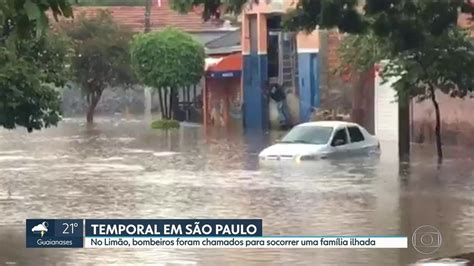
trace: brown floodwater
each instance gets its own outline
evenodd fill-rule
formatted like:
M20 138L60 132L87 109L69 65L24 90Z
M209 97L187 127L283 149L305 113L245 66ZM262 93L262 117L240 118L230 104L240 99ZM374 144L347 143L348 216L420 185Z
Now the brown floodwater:
M414 145L412 161L409 165L399 165L394 143L382 143L382 154L380 158L358 158L297 164L289 163L259 164L257 153L281 134L277 132L263 135L257 132L231 132L223 130L205 130L200 126L189 125L169 133L152 130L141 120L123 120L116 118L100 118L94 127L86 127L81 119L67 119L57 127L29 134L23 129L0 131L0 263L10 265L150 264L159 265L405 265L428 256L417 253L409 244L409 249L234 249L133 249L25 249L25 218L263 218L265 235L406 235L409 239L416 228L422 225L432 225L439 229L443 238L442 246L434 256L447 256L474 251L474 152L446 148L447 158L441 168L437 166L432 147Z

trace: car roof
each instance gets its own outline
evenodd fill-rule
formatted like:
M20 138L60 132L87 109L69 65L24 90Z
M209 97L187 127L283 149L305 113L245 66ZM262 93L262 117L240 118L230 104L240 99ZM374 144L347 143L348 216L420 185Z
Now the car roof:
M309 122L300 124L297 126L314 126L331 127L336 128L344 126L356 126L361 127L357 124L352 122L340 121L316 121L314 122Z

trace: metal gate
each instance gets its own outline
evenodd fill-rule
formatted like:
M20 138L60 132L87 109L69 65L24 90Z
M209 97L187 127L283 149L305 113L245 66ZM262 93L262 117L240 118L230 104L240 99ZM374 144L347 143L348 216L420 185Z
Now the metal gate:
M202 89L199 83L191 86L185 87L178 89L178 103L175 108L174 112L174 116L176 120L181 121L186 121L200 123L202 122L203 115L202 105L203 107L202 98Z

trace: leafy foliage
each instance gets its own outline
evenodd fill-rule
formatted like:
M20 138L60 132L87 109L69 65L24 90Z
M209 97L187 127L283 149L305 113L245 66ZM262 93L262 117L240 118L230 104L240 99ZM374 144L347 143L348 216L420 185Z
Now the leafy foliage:
M5 0L0 2L0 126L10 129L20 126L26 127L29 132L54 125L60 120L60 104L59 91L54 87L63 86L68 78L67 71L68 40L60 35L52 33L46 33L48 22L45 12L50 10L55 18L59 16L72 16L72 11L67 1L57 0L42 1L20 0Z
M196 41L188 34L173 28L168 28L162 31L137 35L133 41L131 51L132 61L132 65L139 79L146 85L152 87L157 88L159 92L161 111L166 119L170 119L176 90L178 88L190 86L199 82L204 72L204 61L205 55L203 46ZM169 105L164 109L169 89Z
M419 101L432 98L435 88L452 97L464 98L470 92L474 91L474 46L472 42L464 31L455 28L435 38L431 38L422 49L409 51L400 54L389 59L388 63L382 68L382 78L386 79L398 77L399 79L394 83L394 87L399 95L404 95L418 98Z
M358 0L352 0L327 1L323 0L300 0L294 9L289 10L284 22L286 27L292 30L299 30L312 31L318 26L321 28L329 28L338 27L342 31L350 33L356 33L365 31L368 25L358 10Z
M371 31L378 36L390 38L396 50L415 48L423 45L430 35L438 36L451 27L456 25L459 11L466 13L474 14L474 2L470 0L367 0L362 2L357 0L299 0L293 9L288 10L284 23L289 30L298 31L313 31L316 27L323 28L337 28L343 32L360 34ZM240 13L246 3L259 3L259 0L172 0L172 7L181 12L190 12L194 6L204 6L203 19L215 17L219 18L225 12Z
M360 34L370 32L380 37L387 38L393 45L393 51L405 50L422 47L432 37L440 36L446 31L457 25L459 11L474 14L474 5L468 0L435 0L431 1L415 0L366 0L364 5L360 6L356 0L339 0L335 1L319 0L300 0L295 9L291 10L286 18L285 23L288 28L294 30L313 30L318 26L322 28L337 28L343 32Z
M53 125L56 125L60 118L60 93L54 86L62 86L66 83L68 76L68 72L66 67L68 50L68 41L57 34L50 34L39 39L25 40L16 39L14 42L14 49L9 49L0 45L0 125L10 129L20 126L26 127L29 132Z
M29 38L32 31L36 32L37 36L41 36L47 29L48 25L48 18L45 11L50 11L54 18L57 20L59 16L72 17L73 15L72 9L68 0L49 0L45 1L29 0L2 0L0 3L0 20L3 33L3 37L11 35L17 35L23 38Z
M173 28L168 28L163 31L137 35L134 39L131 51L133 66L139 78L145 85L160 88L171 87L175 88L189 86L195 84L201 79L204 69L204 48L188 34Z
M374 65L378 63L382 60L386 59L387 53L390 49L390 43L387 42L373 34L356 35L348 35L343 39L338 48L338 55L340 59L339 65L337 66L336 73L339 74L347 74L355 71L361 73L368 71L374 67Z
M241 13L242 8L247 1L248 0L172 0L170 4L173 9L178 11L182 13L186 13L192 11L194 7L201 6L203 7L202 16L204 20L208 20L212 18L220 19L219 18L226 13L229 14L237 15Z
M94 17L89 18L82 14L79 15L74 22L63 24L61 28L73 40L75 53L72 59L72 69L73 79L82 89L87 97L89 107L87 115L88 122L92 122L95 108L98 103L103 92L107 87L134 83L135 79L130 64L129 44L132 37L132 33L129 29L124 27L113 21L111 14L105 11L101 11Z

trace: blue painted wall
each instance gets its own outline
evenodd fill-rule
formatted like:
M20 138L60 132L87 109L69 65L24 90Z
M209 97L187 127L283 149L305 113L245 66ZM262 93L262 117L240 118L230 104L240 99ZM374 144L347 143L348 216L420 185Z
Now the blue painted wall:
M268 64L267 55L250 54L250 55L243 55L243 94L244 104L243 108L244 122L244 128L249 129L267 129L269 125L268 100L264 94L265 85L268 79Z
M298 53L298 62L299 84L299 94L300 114L299 121L300 123L309 121L311 117L312 108L321 106L320 105L319 78L319 58L317 53Z

